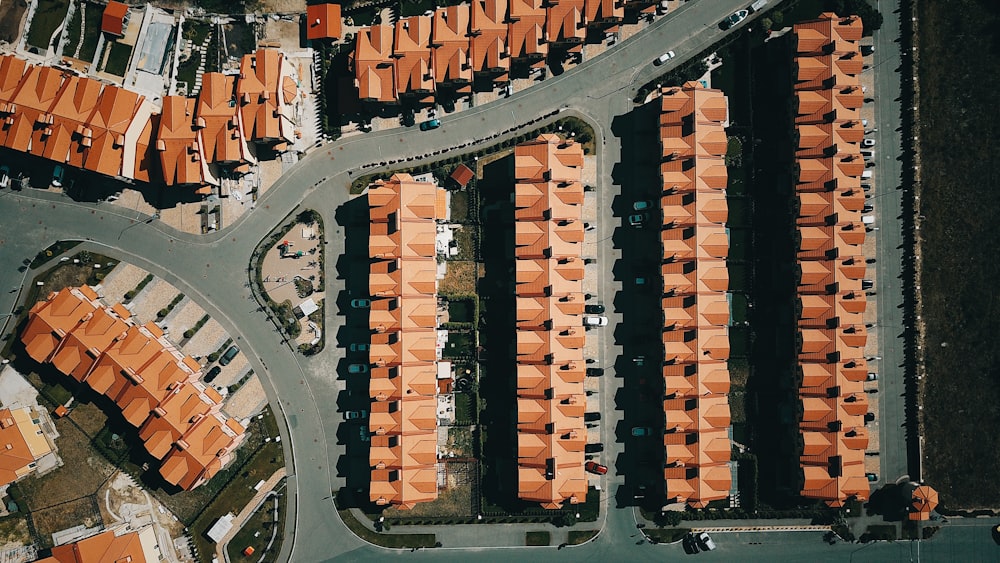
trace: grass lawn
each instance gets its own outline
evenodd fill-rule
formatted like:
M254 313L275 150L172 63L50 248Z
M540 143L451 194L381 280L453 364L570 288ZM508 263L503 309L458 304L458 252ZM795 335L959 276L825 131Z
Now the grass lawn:
M646 536L661 543L672 543L680 540L690 532L690 529L684 528L667 528L663 529L645 529L644 532Z
M345 524L354 534L364 540L379 546L390 548L428 548L436 546L436 536L432 534L381 534L369 529L356 519L350 510L338 510L338 513Z
M473 435L471 429L465 426L452 426L448 428L448 439L447 443L450 449L454 451L460 456L470 457L474 454L473 447ZM462 397L466 399L464 402L468 405L473 405L474 396L467 394L458 394L455 399L459 401L458 397ZM456 420L470 420L468 419L458 419L458 415L456 415Z
M530 531L525 533L525 546L549 546L551 541L550 532L546 531Z
M469 195L467 191L461 190L463 191L455 191L451 192L451 210L450 208L451 221L457 223L462 223L466 221L468 217Z
M439 283L438 291L440 295L444 296L455 295L468 295L476 292L476 263L472 261L449 261L447 264L447 271L445 276Z
M267 561L275 561L280 550L283 537L282 528L286 507L285 494L267 497L256 512L249 518L235 535L228 545L229 561L233 563L248 561L259 561L262 557ZM243 551L248 547L253 547L254 551L250 557L244 556ZM284 480L274 489L281 492L284 488ZM275 518L275 509L277 505L277 518Z
M449 322L473 323L475 321L474 316L474 302L471 300L452 300L448 302Z
M455 393L455 419L457 423L462 423L475 424L477 420L476 405L476 395L471 393Z
M921 223L918 241L922 268L915 283L920 287L926 376L921 379L918 402L922 406L923 478L940 492L941 505L953 509L1000 506L1000 489L994 480L995 468L1000 467L1000 433L981 430L1000 426L1000 391L996 350L1000 350L1000 334L995 327L995 318L1000 312L1000 300L995 281L1000 274L1000 241L991 234L1000 209L992 146L999 125L993 106L1000 79L995 37L981 31L1000 27L1000 14L992 3L962 0L947 3L923 2L917 4L920 97L918 130L920 181L918 185L921 212L927 216ZM963 76L976 77L971 80L954 80Z
M474 335L470 332L449 331L448 339L442 355L446 358L467 357L473 354Z
M23 514L16 513L0 518L0 542L5 543L17 543L23 545L31 543L27 520Z
M39 0L34 14L30 21L30 27L27 38L27 43L43 50L48 47L52 34L65 18L69 4L69 0Z
M201 52L197 51L192 53L191 57L179 64L177 71L177 81L186 83L188 87L188 91L192 92L195 85L196 76L196 72L202 58Z
M567 542L571 545L579 545L588 541L600 532L597 530L572 530L568 532Z
M472 507L472 491L471 484L464 484L450 487L441 491L437 499L427 502L421 502L411 509L407 510L401 510L391 507L384 510L382 515L389 519L400 519L399 524L405 524L408 519L454 517L467 518L473 516Z
M259 481L268 479L275 471L284 465L281 444L273 441L264 445L230 482L225 484L214 499L201 513L190 526L192 535L199 554L203 559L207 559L214 550L214 544L204 535L218 518L230 512L239 513L257 492L253 488ZM199 488L208 486L204 484Z
M458 250L455 260L462 261L472 260L474 256L473 226L464 226L453 230L453 234Z
M116 76L122 76L126 73L132 52L132 47L123 43L115 42L109 43L110 52L106 61L105 71Z

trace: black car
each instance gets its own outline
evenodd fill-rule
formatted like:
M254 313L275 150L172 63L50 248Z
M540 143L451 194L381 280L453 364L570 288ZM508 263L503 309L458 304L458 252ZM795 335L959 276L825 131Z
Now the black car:
M585 444L585 453L596 453L603 452L604 448L602 443L596 443L592 444Z
M593 422L601 420L601 412L585 412L584 417L584 422Z
M605 313L605 306L598 304L594 305L585 305L585 314L594 314L599 315Z
M690 554L696 554L701 551L696 542L693 536L689 534L690 535L685 536L682 543L685 553Z
M212 367L207 373L205 377L205 382L211 383L221 372L221 367L217 366Z
M605 373L603 368L586 368L586 376L597 377L601 376Z

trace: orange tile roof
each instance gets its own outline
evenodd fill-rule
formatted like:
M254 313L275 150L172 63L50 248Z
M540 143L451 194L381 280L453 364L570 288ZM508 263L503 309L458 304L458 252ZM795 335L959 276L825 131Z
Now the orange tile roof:
M472 67L474 72L494 75L496 81L506 80L507 74L510 68L510 55L507 44L508 30L506 22L508 4L508 0L472 0L472 6L470 22L470 54Z
M547 3L546 8L546 31L548 41L556 45L581 44L586 37L586 26L582 25L584 18L585 0L555 0Z
M861 40L863 32L861 17L854 15L841 17L831 12L821 13L818 19L797 23L792 30L796 41L796 54L801 55L813 53L817 54L826 52L843 53Z
M307 6L306 20L307 22L307 39L311 40L328 39L339 39L342 33L341 24L341 8L340 4L334 3L324 3L320 4L314 4Z
M21 336L27 352L36 362L47 362L59 344L82 320L95 311L96 307L95 298L91 299L78 288L66 288L49 295L46 299L33 305L29 311L29 320Z
M71 376L78 381L83 381L95 364L100 356L116 339L124 338L128 325L115 313L106 308L99 308L89 314L62 340L58 349L49 361L62 373Z
M243 131L242 113L237 109L236 84L236 77L213 72L202 75L202 86L198 96L196 125L200 128L199 139L206 158L210 162L225 164L244 163L252 160Z
M428 16L411 16L396 21L394 28L393 59L395 70L396 90L399 95L434 92L434 79L431 63L430 43L432 19Z
M936 490L926 485L916 487L911 496L912 502L908 516L909 520L919 521L930 519L932 513L938 504L938 500L939 496Z
M169 395L158 405L153 408L152 415L148 417L139 430L139 434L151 456L162 460L169 452L174 442L187 432L195 422L219 409L221 405L204 393L204 387L199 384L189 383L169 385Z
M125 30L124 26L128 13L128 6L121 2L114 0L110 0L103 11L101 27L102 32L117 36L123 36Z
M185 490L190 490L209 480L230 461L232 452L242 441L245 435L243 427L239 423L220 414L205 416L193 424L173 446L161 465L160 472L166 481Z
M160 119L157 135L156 148L160 155L159 159L164 181L168 186L181 185L194 185L199 186L209 183L217 183L208 170L208 162L199 140L199 130L196 126L194 114L195 99L178 96L165 96L163 100L163 112Z
M379 102L395 102L398 98L395 75L395 62L393 58L393 29L385 24L358 29L353 57L356 84L359 90L359 97L362 101L367 100Z
M605 28L620 24L624 18L625 12L624 2L617 0L585 0L584 5L584 21L588 26L592 26Z
M53 561L59 563L146 563L145 552L138 532L131 532L116 536L114 530L108 530L95 535L73 543L53 547L51 551L51 557L40 561Z
M508 29L507 41L510 54L513 60L525 60L531 62L544 63L544 59L548 52L548 45L546 35L546 11L541 0L509 0Z
M36 423L27 428L23 428L16 420L10 408L0 409L0 487L5 487L31 471L31 466L36 460L24 436L27 432L33 436L36 432L41 433L41 429Z
M373 470L371 477L371 499L377 506L392 504L400 509L410 509L420 502L432 501L437 498L437 470L433 467L422 466L417 468L407 469L395 469Z
M434 71L436 84L462 84L471 83L473 76L473 69L470 58L470 43L469 32L471 9L469 4L460 4L436 9L433 17L432 36L430 41L432 56L432 67Z
M261 48L254 53L245 55L241 60L239 77L236 88L237 98L242 119L244 136L256 142L269 143L294 142L293 125L290 120L291 112L284 91L288 85L286 80L289 70L283 54L277 50ZM295 94L294 82L291 86L291 94Z

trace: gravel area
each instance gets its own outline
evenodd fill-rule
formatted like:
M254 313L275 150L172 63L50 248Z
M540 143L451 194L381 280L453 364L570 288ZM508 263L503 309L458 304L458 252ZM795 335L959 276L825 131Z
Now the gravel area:
M100 293L104 296L106 303L111 304L123 302L124 294L133 289L148 275L147 271L132 264L121 262L106 276L101 285L102 289Z
M173 336L174 341L178 342L183 339L183 333L194 326L205 314L204 309L189 297L185 297L171 312L164 320L164 325Z
M228 397L223 407L224 411L231 416L238 419L242 419L249 418L261 412L267 404L267 398L260 382L259 377L255 374L239 389L234 393Z
M216 351L229 337L225 329L214 319L210 319L189 341L181 347L183 352L196 358L203 357Z
M245 355L242 351L226 366L219 365L222 371L210 384L221 387L227 387L237 382L243 376L250 371L250 365Z
M155 277L136 297L133 301L131 309L134 315L143 322L153 321L157 320L157 312L168 305L180 292L175 287L161 279Z

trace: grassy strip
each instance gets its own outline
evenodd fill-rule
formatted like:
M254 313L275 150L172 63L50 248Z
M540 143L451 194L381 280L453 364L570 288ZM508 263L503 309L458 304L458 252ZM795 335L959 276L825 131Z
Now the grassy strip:
M437 546L435 534L381 534L369 529L356 519L351 510L338 510L338 513L345 524L353 533L365 541L382 547L393 548L428 548Z
M882 540L893 541L897 539L897 531L895 525L870 525L865 532L859 539L863 543L876 540Z
M229 559L231 563L246 561L257 561L268 554L267 560L274 560L280 551L283 536L282 531L285 516L286 504L284 494L278 493L277 498L277 520L274 516L275 496L267 497L255 513L249 517L228 544ZM250 557L244 556L243 552L247 547L251 547L255 550ZM276 491L283 489L283 482L274 487ZM273 536L274 540L269 550L265 551Z
M34 270L48 262L53 258L81 244L81 241L57 241L44 250L39 252L31 262L30 267Z
M525 546L549 546L551 542L551 534L547 531L528 531L525 535Z
M217 361L220 356L224 353L233 342L232 338L228 338L225 343L214 352L209 354L207 357L208 362L211 363Z
M644 530L644 533L647 537L660 543L672 543L683 539L691 530L687 528L668 528L664 529L648 529Z
M132 52L132 47L118 42L112 42L109 47L110 51L105 68L105 71L116 76L123 76L127 70Z
M572 530L568 532L567 542L571 545L579 545L584 543L597 536L599 532L598 530Z

